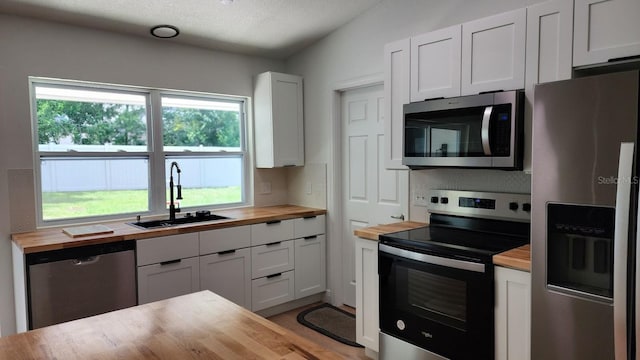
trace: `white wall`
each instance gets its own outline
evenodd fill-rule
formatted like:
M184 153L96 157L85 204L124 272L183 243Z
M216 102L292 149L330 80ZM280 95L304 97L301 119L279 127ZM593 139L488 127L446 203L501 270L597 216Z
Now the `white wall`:
M452 25L527 6L541 0L450 0L446 1L428 0L383 0L380 4L341 28L311 47L287 60L287 71L304 76L305 120L305 147L306 161L327 163L327 186L329 219L328 262L328 286L332 292L332 302L339 304L342 300L342 292L341 225L339 217L339 199L331 195L339 193L339 164L333 164L334 150L332 145L334 130L333 117L334 111L334 90L338 85L364 78L375 77L383 72L383 48L386 43Z
M22 219L35 217L32 185L9 188L9 174L25 172L20 169L33 169L28 81L28 76L52 77L160 88L188 90L245 96L253 96L253 75L266 71L284 71L283 61L243 56L175 44L169 41L111 33L5 15L0 15L0 200L0 306L1 332L6 335L15 332L15 319L13 311L13 294L10 232L16 228L15 224L36 224ZM18 207L21 211L11 211L7 201L11 199L22 199L27 202Z

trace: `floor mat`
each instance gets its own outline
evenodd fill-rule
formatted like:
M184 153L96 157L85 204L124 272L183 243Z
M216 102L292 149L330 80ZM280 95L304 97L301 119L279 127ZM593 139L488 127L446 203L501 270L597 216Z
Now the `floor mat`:
M363 347L355 342L356 329L355 316L352 314L326 303L307 309L299 313L296 320L301 324L310 328L344 344L356 347Z

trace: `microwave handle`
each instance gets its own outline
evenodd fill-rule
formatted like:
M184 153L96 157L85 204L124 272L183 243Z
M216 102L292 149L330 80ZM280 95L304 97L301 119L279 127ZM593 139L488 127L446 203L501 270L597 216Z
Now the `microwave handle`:
M481 138L483 150L485 155L490 156L491 154L490 137L489 139L490 127L490 123L493 107L494 106L487 106L484 111L483 119L482 121Z

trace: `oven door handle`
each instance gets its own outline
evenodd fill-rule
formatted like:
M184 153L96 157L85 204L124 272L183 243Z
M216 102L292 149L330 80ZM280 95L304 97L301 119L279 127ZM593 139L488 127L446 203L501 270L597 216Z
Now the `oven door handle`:
M463 270L481 273L485 273L485 264L461 260L442 257L419 253L407 250L389 246L384 244L379 244L379 251L393 255L425 263L433 264Z

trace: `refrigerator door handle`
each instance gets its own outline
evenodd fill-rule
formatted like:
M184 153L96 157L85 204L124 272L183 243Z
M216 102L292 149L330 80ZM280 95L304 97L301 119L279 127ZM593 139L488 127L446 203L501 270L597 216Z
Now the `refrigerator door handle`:
M640 289L640 231L636 230L635 255L635 285L633 289L636 289L634 298L635 300L634 309L635 307L635 351L634 349L637 358L638 354L638 347L640 343L640 306L639 302L638 289ZM640 229L640 216L638 216L636 229ZM640 194L639 192L638 204L640 204Z
M630 199L631 193L634 147L634 143L621 143L617 182L614 247L613 288L614 335L615 351L615 360L627 360L627 272L630 204Z

